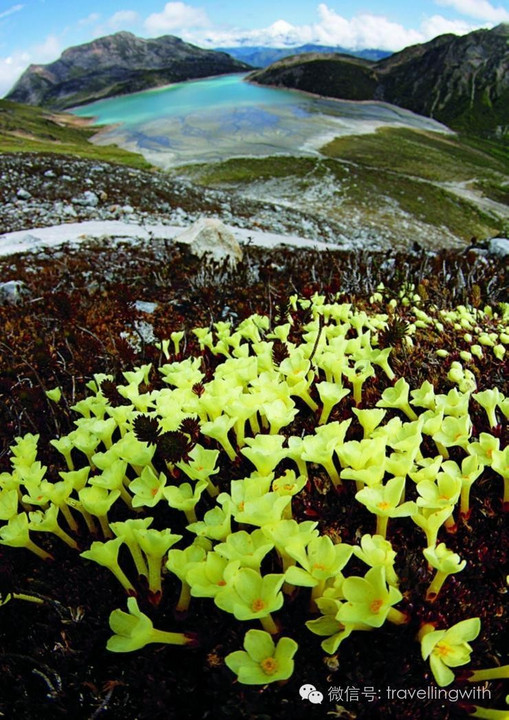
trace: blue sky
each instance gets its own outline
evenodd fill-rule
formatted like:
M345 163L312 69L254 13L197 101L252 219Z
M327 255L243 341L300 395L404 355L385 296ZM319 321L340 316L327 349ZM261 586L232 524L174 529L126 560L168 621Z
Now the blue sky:
M242 45L292 46L309 42L343 46L350 49L377 48L395 51L414 43L423 42L445 32L463 34L479 27L491 27L501 22L509 22L509 0L363 0L277 0L258 0L254 2L240 2L236 0L198 0L166 2L159 0L97 0L78 2L71 0L0 0L0 96L9 90L24 69L31 63L46 63L55 60L66 47L90 41L94 38L121 30L128 30L144 37L155 37L165 34L177 35L190 42L206 47L224 47Z

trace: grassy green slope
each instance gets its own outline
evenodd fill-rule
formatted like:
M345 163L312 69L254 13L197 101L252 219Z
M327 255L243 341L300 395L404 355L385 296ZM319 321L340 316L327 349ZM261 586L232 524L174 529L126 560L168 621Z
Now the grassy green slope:
M238 158L214 164L189 166L178 170L204 186L226 188L269 199L287 201L292 196L299 199L299 206L309 212L325 214L337 220L359 217L373 223L380 222L397 232L400 225L411 216L419 223L445 229L460 239L469 240L472 236L485 237L509 230L509 219L497 218L482 205L477 205L453 192L450 184L466 184L475 192L481 190L486 197L503 203L509 188L509 158L476 140L476 147L454 136L403 129L385 128L374 134L338 138L321 149L324 158L292 157Z
M123 150L114 145L104 146L92 145L88 139L97 132L97 127L91 128L80 125L78 121L70 115L50 113L37 108L0 99L0 152L47 152L73 155L97 160L123 164L142 169L150 169L150 164L140 155Z
M494 144L478 141L478 146L474 147L457 136L452 135L407 129L381 128L377 133L358 136L348 136L335 139L321 149L322 154L327 156L406 173L431 181L460 181L469 179L477 174L496 173L509 173L509 151L503 154L501 146L495 146L501 150L498 155L491 151Z
M487 140L405 129L382 128L375 134L338 138L321 149L322 153L328 157L405 174L433 182L445 183L450 182L470 182L486 196L501 204L509 204L509 148L502 144Z

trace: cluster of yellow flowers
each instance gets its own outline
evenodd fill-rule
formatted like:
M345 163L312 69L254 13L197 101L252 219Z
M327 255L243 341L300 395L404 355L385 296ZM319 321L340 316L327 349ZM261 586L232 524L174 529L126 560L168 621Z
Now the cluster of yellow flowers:
M129 575L145 576L153 602L159 602L166 583L181 583L177 610L186 611L193 597L208 597L222 610L243 621L259 620L264 630L249 630L244 651L233 652L225 660L242 682L256 684L289 678L297 643L286 637L273 644L281 623L275 615L297 588L310 588L310 612L319 616L307 621L307 628L323 638L322 648L331 655L352 632L376 629L387 621L400 624L410 620L405 612L393 607L402 601L389 522L414 522L425 536L422 551L431 576L426 600L433 603L450 574L461 572L467 563L437 536L469 516L471 487L490 469L500 480L499 497L509 506L509 447L502 448L496 432L474 433L470 413L474 403L485 411L490 430L509 418L509 401L497 387L478 392L473 364L488 351L495 362L502 362L509 342L509 308L475 310L462 307L446 312L419 309L419 296L411 292L389 302L382 313L383 287L371 298L372 310L358 310L350 303L330 302L317 294L310 300L291 298L292 312L308 311L310 320L303 325L300 343L291 341L292 317L271 329L268 317L253 315L234 328L224 321L192 331L204 355L180 359L181 332L158 345L165 361L158 369L161 387L150 389L151 364L123 373L124 383L115 385L123 404L112 403L102 389L107 375L98 375L88 384L91 394L72 408L80 415L70 433L50 442L66 466L55 477L37 458L39 437L31 434L17 438L11 448L11 471L0 474L0 544L26 548L44 559L51 553L33 539L40 533L50 533L78 551L77 529L87 527L91 543L80 555L110 569L129 594L128 611L114 610L110 622L114 634L107 646L112 651L133 651L150 642L191 643L189 634L155 630L135 599L140 587ZM410 354L421 332L450 330L465 348L458 351L464 364L451 362L447 374L450 390L441 394L429 379L413 389L404 377L397 379L390 363L391 347L380 347L379 339L397 306L404 308L408 322L402 342ZM331 493L355 482L355 500L373 514L373 534L363 533L357 546L320 532L319 523L294 517L292 502L318 472L328 475ZM418 638L438 684L447 685L455 678L450 668L470 662L471 642L480 632L480 618L468 618L449 628L421 627ZM135 421L142 416L157 424L157 434L179 433L190 446L177 461L157 457L157 442L138 439ZM151 527L162 506L180 512L179 533ZM364 576L349 575L346 568L354 556L369 566ZM384 387L373 406L366 405L365 394L382 377ZM270 553L280 572L265 574L261 564ZM218 361L212 374L207 372L202 356L211 352ZM112 521L120 504L127 508L132 518ZM313 432L292 432L302 415ZM192 439L184 420L194 419L200 436ZM234 473L248 461L252 471L237 479ZM284 358L278 362L273 351L274 344L284 347ZM59 389L47 393L53 402L61 401ZM229 463L232 470L225 485L223 469Z

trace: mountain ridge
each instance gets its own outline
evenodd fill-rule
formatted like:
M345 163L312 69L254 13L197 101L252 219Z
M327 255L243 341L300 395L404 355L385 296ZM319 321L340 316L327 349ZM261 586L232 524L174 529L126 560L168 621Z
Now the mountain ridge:
M126 94L181 81L250 70L250 66L231 57L226 53L203 49L185 42L174 36L168 35L155 39L145 40L125 31L102 37L85 44L67 48L56 61L45 65L30 65L5 98L20 103L62 110L112 96Z
M265 69L251 73L247 79L261 84L282 86L348 100L376 100L388 102L440 121L454 129L509 140L509 24L502 24L490 30L478 30L463 36L448 34L440 36L426 43L410 46L384 59L374 62L333 54L318 56L301 55L283 59Z
M391 55L392 53L377 49L365 49L357 51L347 49L341 46L324 46L312 43L308 43L300 46L290 47L252 46L241 46L235 47L215 48L218 50L222 50L238 60L245 62L255 67L265 67L279 60L289 56L300 55L308 52L327 53L333 52L375 61L380 60Z

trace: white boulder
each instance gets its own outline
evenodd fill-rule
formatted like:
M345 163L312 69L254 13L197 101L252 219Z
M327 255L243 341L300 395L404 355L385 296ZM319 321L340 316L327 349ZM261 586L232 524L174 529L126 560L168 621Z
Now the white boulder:
M211 218L202 218L174 239L178 242L188 244L191 253L201 258L205 256L211 260L222 263L226 260L233 265L242 260L243 254L241 247L230 229L225 226L220 220Z
M495 257L506 258L509 254L509 239L505 238L496 237L491 239L489 243L489 250L490 254L497 256Z

